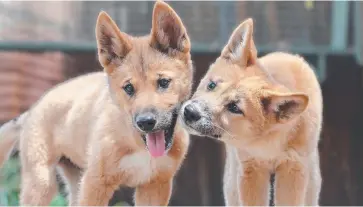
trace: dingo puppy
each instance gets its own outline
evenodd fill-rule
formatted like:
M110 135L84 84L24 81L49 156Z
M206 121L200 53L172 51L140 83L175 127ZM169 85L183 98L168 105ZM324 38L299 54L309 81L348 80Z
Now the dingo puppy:
M191 92L192 78L193 74L189 38L181 20L171 7L159 0L154 5L151 34L144 37L132 37L120 31L112 19L104 11L99 14L96 26L96 35L99 60L105 71L81 76L56 86L47 93L27 112L21 115L19 119L8 122L0 129L1 147L1 164L11 149L19 141L22 169L21 196L20 205L48 205L56 191L56 166L59 167L69 187L69 203L73 205L99 205L106 206L113 193L120 185L136 187L135 198L136 205L167 205L172 191L172 181L186 154L189 142L189 136L179 123L177 117L178 111ZM79 167L82 171L63 162L66 158Z
M322 122L322 98L320 86L314 72L301 57L279 52L269 54L258 59L253 39L253 19L248 19L236 28L221 53L220 57L211 66L191 99L184 104L180 112L185 126L192 134L203 135L222 141L226 144L227 154L224 181L225 198L227 205L268 205L269 183L270 173L276 172L275 198L275 205L317 205L321 186L321 177L319 165L318 143Z

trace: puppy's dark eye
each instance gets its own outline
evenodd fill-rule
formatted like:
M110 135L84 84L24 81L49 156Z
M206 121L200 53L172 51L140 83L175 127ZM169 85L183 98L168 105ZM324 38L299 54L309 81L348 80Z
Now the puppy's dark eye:
M171 80L169 79L161 78L163 79L159 79L158 82L158 87L164 89L168 88Z
M210 91L216 88L217 84L215 82L211 81L210 82L207 87L209 91L210 89Z
M123 88L126 93L130 96L132 96L135 92L135 90L132 84L131 83L127 83L129 84L126 84Z
M232 102L228 104L227 104L226 108L228 108L226 109L232 113L239 114L243 114L242 110L237 106L236 102Z

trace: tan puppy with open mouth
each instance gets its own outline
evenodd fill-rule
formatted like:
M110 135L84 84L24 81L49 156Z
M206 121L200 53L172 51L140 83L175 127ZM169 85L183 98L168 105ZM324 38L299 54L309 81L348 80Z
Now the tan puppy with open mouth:
M35 105L16 120L11 121L0 127L0 164L2 164L13 147L19 148L21 157L22 172L20 205L48 205L56 192L56 166L60 170L69 188L69 204L76 205L107 206L114 192L120 185L136 187L135 205L168 205L172 190L172 181L184 158L189 144L189 136L181 126L177 115L181 105L190 96L193 72L190 51L190 42L185 28L181 20L171 7L158 0L154 5L151 34L143 37L132 37L120 31L112 19L104 11L99 14L96 26L96 36L100 63L104 68L104 72L92 73L72 79L49 90ZM68 164L65 160L70 160L73 165Z
M276 172L275 197L275 206L286 205L292 206L301 205L318 205L321 183L321 177L319 163L318 142L322 124L322 96L319 83L312 69L301 57L280 52L272 53L258 59L253 39L253 19L248 19L236 28L217 60L211 66L191 99L184 104L180 112L185 126L191 133L204 136L223 141L226 145L227 153L224 181L224 192L227 205L268 205L269 197L269 179L272 172Z

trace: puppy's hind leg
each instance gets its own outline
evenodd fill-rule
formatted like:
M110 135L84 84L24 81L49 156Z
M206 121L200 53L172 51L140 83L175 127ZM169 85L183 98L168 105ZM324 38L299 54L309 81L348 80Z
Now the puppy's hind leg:
M20 205L49 205L53 197L57 191L57 187L55 167L51 165L45 165L36 163L32 166L28 164L22 166L22 175L21 186Z
M75 166L70 163L65 163L61 161L59 165L60 172L66 184L68 196L68 205L72 206L77 204L77 202L79 187L82 173L81 169L76 166Z
M55 167L58 161L56 154L56 149L52 145L48 134L42 133L41 129L34 127L31 132L25 131L22 136L25 135L20 144L20 153L22 168L21 190L20 199L20 205L30 205L35 206L44 205L48 205L57 191L56 172ZM27 136L32 135L34 136Z

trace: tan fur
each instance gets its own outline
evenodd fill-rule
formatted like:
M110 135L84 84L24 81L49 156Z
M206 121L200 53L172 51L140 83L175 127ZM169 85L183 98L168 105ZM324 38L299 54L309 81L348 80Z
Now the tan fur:
M168 205L172 188L172 179L182 163L189 144L189 137L178 121L175 127L173 144L167 154L158 158L151 157L147 150L140 133L133 124L133 116L140 111L149 107L168 112L179 105L188 98L191 91L192 75L192 64L190 54L190 43L186 30L177 14L165 3L157 1L154 8L152 33L147 37L133 37L121 32L113 21L105 12L101 12L97 20L96 31L99 59L104 71L81 76L70 80L51 89L28 111L25 121L14 121L4 125L0 130L1 144L1 165L11 148L17 141L19 136L22 170L20 205L48 205L57 189L55 174L57 164L68 185L69 193L69 205L107 205L113 193L120 185L136 187L135 201L136 205ZM157 88L157 82L160 77L171 78L170 87L162 91ZM132 83L136 91L134 96L128 96L123 88L126 83ZM59 161L63 155L82 170Z
M275 205L310 205L318 205L321 182L321 177L319 163L318 142L322 123L322 98L320 86L314 72L304 59L298 56L280 52L272 53L257 59L257 52L253 39L253 19L248 19L236 28L222 52L220 57L213 63L199 85L197 90L192 99L185 103L182 109L184 124L191 133L208 136L223 141L227 147L227 156L224 180L225 201L227 205L268 205L269 196L269 177L272 172L276 172ZM193 106L193 111L201 117L196 121L189 118L186 110L189 106ZM212 80L217 86L211 90L207 88ZM237 113L231 112L230 108Z

